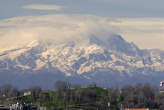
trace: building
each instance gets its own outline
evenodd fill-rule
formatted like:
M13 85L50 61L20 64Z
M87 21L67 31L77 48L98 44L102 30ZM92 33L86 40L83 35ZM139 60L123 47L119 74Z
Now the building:
M25 93L24 91L24 96L26 96L31 95L31 91L26 91Z
M32 102L31 104L27 104L21 103L23 104L16 102L18 103L10 105L9 109L7 110L37 110L37 106L33 105L32 106ZM3 108L2 110L4 110Z
M9 108L2 105L0 105L0 110L9 110Z
M125 110L149 110L149 108L125 108Z

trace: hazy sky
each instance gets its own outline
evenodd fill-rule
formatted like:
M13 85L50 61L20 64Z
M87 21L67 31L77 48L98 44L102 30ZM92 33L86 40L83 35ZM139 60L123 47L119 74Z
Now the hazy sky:
M140 48L157 48L164 49L164 8L163 3L164 5L164 0L0 0L0 39L2 43L10 39L6 39L9 38L7 33L11 32L11 30L15 30L13 35L17 34L16 28L17 24L22 24L18 16L22 16L21 20L29 26L26 26L30 29L29 25L31 26L30 21L26 22L27 20L26 16L33 16L33 20L35 18L34 16L51 15L64 14L69 15L69 14L88 15L86 14L97 16L113 19L111 21L117 20L111 24L118 28L118 34L121 34L125 40L136 43ZM23 34L29 35L31 31L27 31L28 33ZM77 19L71 18L71 20L78 20ZM11 22L6 21L9 18ZM33 23L37 22L36 18ZM11 42L14 37L15 40L15 35L11 40ZM19 28L23 28L20 25ZM4 27L8 27L5 30ZM18 35L17 40L20 36ZM54 18L59 20L56 17ZM52 21L54 20L49 20Z

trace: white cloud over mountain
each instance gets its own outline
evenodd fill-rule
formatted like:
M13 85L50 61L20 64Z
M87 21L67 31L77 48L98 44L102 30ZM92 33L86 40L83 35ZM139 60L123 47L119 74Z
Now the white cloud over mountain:
M125 39L129 41L134 42L141 48L152 49L150 48L155 48L164 49L164 43L163 45L164 37L164 19L162 18L134 18L132 19L121 19L117 20L120 22L114 22L113 25L120 28L121 32L120 33L124 38Z
M11 18L3 20L0 21L0 52L4 51L9 49L18 48L23 45L25 45L32 41L36 40L43 41L50 41L56 43L69 42L69 40L73 39L78 40L85 41L85 38L89 35L95 35L101 37L102 39L111 34L116 33L121 34L126 40L131 41L138 45L139 47L144 48L157 48L164 49L164 43L163 45L164 37L163 39L164 31L164 19L150 19L146 18L140 19L119 19L115 20L104 17L95 16L91 15L66 14L65 14L57 14L53 15L31 16L27 16Z
M63 6L57 5L52 5L38 4L34 4L30 5L27 5L22 8L28 9L37 10L54 10L58 11L64 8Z
M77 40L82 39L80 40L85 40L85 37L92 34L103 37L109 35L117 30L110 24L110 20L106 18L88 15L64 15L60 14L62 15L49 15L41 16L17 17L1 21L0 23L0 27L2 27L0 30L0 43L1 51L6 49L20 47L21 45L25 45L31 41L35 40L46 41L50 41L56 43L68 42L69 40L78 38L77 39Z

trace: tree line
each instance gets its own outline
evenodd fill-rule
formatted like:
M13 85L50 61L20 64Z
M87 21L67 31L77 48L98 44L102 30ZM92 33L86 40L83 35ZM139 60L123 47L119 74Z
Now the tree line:
M127 85L120 88L116 87L110 88L104 88L100 87L95 84L91 84L86 87L81 87L81 85L77 84L72 84L66 81L58 81L54 83L55 90L43 90L38 86L23 90L20 90L16 88L9 84L0 86L0 104L6 102L7 102L6 98L7 99L9 99L12 97L17 97L10 101L8 100L8 104L9 103L13 103L17 101L28 103L33 103L39 106L44 106L48 107L49 110L76 110L79 108L86 110L110 110L118 110L121 108L119 107L128 108L150 108L155 109L164 110L164 93L159 91L161 90L156 86L149 84L145 84ZM23 96L24 91L31 91L31 95L27 96Z

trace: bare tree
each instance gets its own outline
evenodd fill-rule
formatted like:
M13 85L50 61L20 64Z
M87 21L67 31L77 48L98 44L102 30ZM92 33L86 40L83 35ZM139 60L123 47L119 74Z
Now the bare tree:
M1 86L0 85L0 90L1 96L6 96L7 97L11 96L13 87L11 84L6 84Z
M71 85L69 82L59 80L59 81L56 82L55 85L56 90L61 91L65 91L69 89L70 89Z
M81 88L81 85L79 84L72 84L72 88L76 89Z

